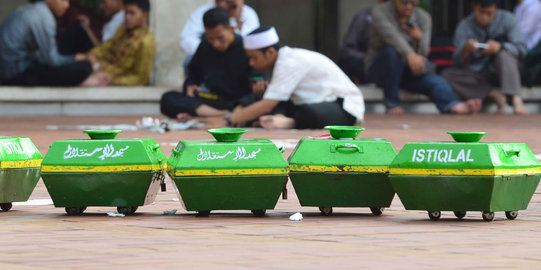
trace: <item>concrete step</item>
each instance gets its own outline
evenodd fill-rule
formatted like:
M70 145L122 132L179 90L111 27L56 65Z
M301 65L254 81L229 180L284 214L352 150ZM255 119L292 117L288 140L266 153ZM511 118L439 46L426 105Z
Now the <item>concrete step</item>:
M418 114L438 114L439 112L433 103L426 96L405 91L401 91L400 96L402 106L407 113ZM366 104L366 109L367 113L371 113L380 114L385 113L385 107L383 104L383 90L374 85L371 84L367 85L361 85L359 86L364 96ZM525 102L525 106L528 111L533 114L541 113L541 87L528 88L524 88L523 93L523 97ZM496 112L497 108L494 104L488 103L483 105L482 113L491 113ZM506 111L507 115L512 113L512 108L508 107Z
M383 101L383 90L372 84L368 84L366 85L360 85L359 87L363 93L366 102L378 102L378 103ZM541 102L541 86L537 86L532 88L523 88L523 97L526 102ZM405 91L401 91L400 96L402 101L407 102L429 102L429 100L426 96Z
M163 93L171 89L168 87L130 87L66 88L53 88L41 87L35 88L13 87L0 87L0 115L125 115L155 115L160 114L159 107L159 101ZM401 91L402 104L406 112L420 114L438 114L437 109L426 96ZM385 108L383 104L383 91L373 85L361 85L360 88L364 95L367 107L367 113L385 113ZM527 109L532 113L541 113L541 87L523 90ZM483 111L489 113L496 110L493 105L487 105Z
M71 88L51 88L41 87L35 88L13 87L0 87L0 114L3 115L153 115L160 114L159 107L159 101L163 93L171 89L169 88L157 87L125 87Z
M40 87L36 88L14 87L0 87L0 102L26 102L30 103L55 102L154 102L159 101L162 94L171 88L149 87L86 87L64 88L54 88Z

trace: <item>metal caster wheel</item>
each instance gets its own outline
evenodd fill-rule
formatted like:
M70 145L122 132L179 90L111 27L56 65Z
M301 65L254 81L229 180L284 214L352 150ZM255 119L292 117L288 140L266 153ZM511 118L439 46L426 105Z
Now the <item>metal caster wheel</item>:
M430 220L434 221L438 221L441 217L441 212L439 211L428 211L428 215L430 219Z
M333 208L331 207L319 207L319 209L322 215L327 216L328 216L332 215L333 211Z
M255 217L261 217L265 216L266 212L266 210L253 210L251 211Z
M2 211L6 212L10 210L12 207L12 203L2 203L1 202L0 207L2 210Z
M117 207L117 212L126 215L132 215L137 211L138 207Z
M518 216L518 211L506 211L505 214L506 215L507 219L511 220L515 220Z
M211 211L198 211L196 216L199 217L209 217Z
M454 215L459 219L463 219L466 216L467 212L465 211L454 211Z
M83 213L86 209L86 207L66 207L65 209L66 213L70 216L75 216L83 214Z
M495 216L494 212L483 212L482 215L483 220L488 221L486 222L490 222L493 221Z
M381 216L385 210L385 208L381 207L382 208L378 207L370 207L370 209L373 215L376 216Z

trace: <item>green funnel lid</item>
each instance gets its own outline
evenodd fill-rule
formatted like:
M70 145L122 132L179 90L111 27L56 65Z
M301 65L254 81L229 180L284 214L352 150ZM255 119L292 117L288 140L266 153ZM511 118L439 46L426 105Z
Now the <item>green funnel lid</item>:
M488 133L484 132L448 132L449 136L450 134L455 141L456 142L478 142Z
M94 140L100 140L115 139L118 134L124 131L122 130L85 130L84 133L88 134L91 139Z
M330 131L331 136L336 139L340 139L351 138L355 139L361 132L365 130L366 129L362 127L348 126L326 126L325 129L329 131Z
M212 129L208 130L208 134L209 133L219 142L237 142L243 135L243 134L247 132L248 131L244 129L228 128L223 128L221 129Z

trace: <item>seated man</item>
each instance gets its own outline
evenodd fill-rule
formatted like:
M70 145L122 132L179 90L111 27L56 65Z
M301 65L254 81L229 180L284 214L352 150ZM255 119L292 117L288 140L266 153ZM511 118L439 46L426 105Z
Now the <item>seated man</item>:
M108 21L107 21L102 30L102 42L105 42L113 38L119 27L125 24L124 23L125 14L123 0L102 0L100 6L100 7Z
M254 31L244 39L244 45L252 67L261 72L272 70L272 77L270 83L264 93L263 99L249 106L238 106L233 112L230 118L231 124L242 125L247 122L259 120L261 126L267 129L320 129L327 125L353 125L363 120L365 108L362 94L356 86L336 64L322 54L303 49L284 47L280 45L279 38L274 28L264 27Z
M530 50L524 60L524 64L526 71L526 77L528 84L533 85L541 84L541 41L535 47Z
M519 59L526 55L527 50L524 38L512 13L498 9L497 0L473 0L473 13L460 22L455 33L454 42L456 49L454 57L455 67L444 70L443 75L450 83L458 96L463 99L484 99L489 96L493 98L498 106L498 113L503 113L506 106L506 102L513 106L515 114L522 115L527 114L521 96L522 89L519 68ZM498 81L502 91L493 91L493 81Z
M93 48L99 46L113 37L120 26L124 25L124 20L125 14L123 6L123 0L101 0L100 8L108 22L103 24L102 18L90 9L77 4L70 6L64 18L59 22L61 30L57 36L59 43L59 51L64 54L87 52Z
M347 75L352 79L354 83L359 84L369 82L365 78L365 64L364 66L365 56L369 47L370 33L372 22L371 12L372 14L372 7L361 11L356 14L349 27L348 31L345 36L340 51L338 64Z
M6 85L33 86L92 86L103 85L107 79L103 74L98 73L91 76L93 69L93 65L85 54L67 55L59 54L55 38L56 32L56 21L55 16L59 17L63 15L69 6L69 0L45 0L31 4L24 5L11 14L0 26L0 79Z
M81 4L78 1L70 0L70 5L67 11L62 17L57 19L57 33L56 38L60 54L70 54L85 53L94 47L92 41L86 31L89 31L95 36L101 37L101 29L103 28L104 18L94 9ZM93 24L89 24L91 20Z
M526 39L526 46L529 51L533 49L541 40L541 1L537 0L518 0L518 4L515 10L515 15L521 31Z
M118 29L114 37L100 46L90 51L90 55L94 56L99 60L100 70L110 77L110 83L114 85L127 86L147 85L149 81L154 59L156 49L153 35L148 28L148 23L150 7L150 0L124 0L125 12L125 24Z
M526 77L529 84L534 84L541 83L541 7L541 1L537 0L518 0L519 3L515 10L515 15L520 28L526 40L526 45L528 49L528 53L524 60L526 71Z
M185 53L189 56L193 56L201 43L202 37L205 33L205 28L203 24L203 15L209 10L215 7L220 7L228 11L230 18L230 23L234 28L236 33L242 36L246 35L260 26L259 19L256 12L250 7L244 4L244 0L215 0L214 3L205 4L194 11L187 22L182 31L180 39L180 46Z
M392 0L374 7L372 13L373 24L370 39L370 47L366 57L365 67L368 78L384 89L384 101L388 113L397 115L405 113L400 106L399 91L401 86L408 91L428 95L441 113L463 114L476 113L480 110L481 100L469 100L466 104L459 101L446 81L435 73L433 64L426 59L429 52L430 46L432 24L430 15L423 10L415 7L419 4L419 0Z
M172 91L164 94L161 100L161 110L164 115L184 121L194 116L208 117L213 116L224 116L232 110L236 105L241 104L247 105L258 99L256 95L252 94L252 82L262 75L256 73L250 68L248 58L243 47L241 35L236 35L231 25L227 11L221 8L213 8L205 13L203 19L205 27L205 37L201 43L189 66L189 75L185 81L183 93ZM262 80L253 85L261 88Z
M96 47L109 40L113 38L117 31L124 23L125 13L123 0L101 0L100 7L107 21L103 26L101 33L101 40L95 35L93 30L91 26L91 22L89 18L84 15L80 15L79 19L81 23L81 27L84 31L91 43L91 47Z

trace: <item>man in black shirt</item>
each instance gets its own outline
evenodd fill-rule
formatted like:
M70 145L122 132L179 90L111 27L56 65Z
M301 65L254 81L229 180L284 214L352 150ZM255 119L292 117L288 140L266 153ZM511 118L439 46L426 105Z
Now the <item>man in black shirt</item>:
M214 116L225 116L238 105L248 106L262 97L254 93L263 92L266 85L262 74L255 72L249 65L249 60L244 50L242 37L235 34L233 27L231 27L228 12L220 8L213 8L205 13L203 19L205 27L205 36L188 67L188 76L184 84L184 92L171 91L164 94L161 100L161 110L163 114L181 121L185 121L195 116L209 117Z

